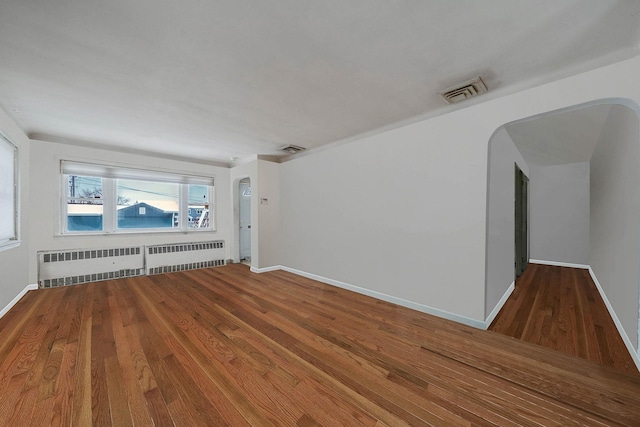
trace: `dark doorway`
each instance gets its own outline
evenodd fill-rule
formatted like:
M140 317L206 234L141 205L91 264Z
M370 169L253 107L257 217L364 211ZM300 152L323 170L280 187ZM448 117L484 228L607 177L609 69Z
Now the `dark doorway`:
M519 277L527 267L529 259L528 226L528 214L529 210L528 205L528 178L516 164L515 167L515 276Z

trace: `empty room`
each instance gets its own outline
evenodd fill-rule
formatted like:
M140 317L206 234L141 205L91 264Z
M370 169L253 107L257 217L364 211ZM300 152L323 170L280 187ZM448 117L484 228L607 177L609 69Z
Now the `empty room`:
M361 0L59 1L3 0L0 4L0 426L437 426L640 425L640 2L627 0L488 0Z

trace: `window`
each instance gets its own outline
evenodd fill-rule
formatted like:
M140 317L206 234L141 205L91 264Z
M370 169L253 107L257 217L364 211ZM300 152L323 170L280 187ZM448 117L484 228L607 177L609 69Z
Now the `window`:
M18 196L17 183L17 147L0 133L0 234L0 248L12 246L17 242L17 221L18 217L17 213L18 205L17 200Z
M103 231L104 206L102 178L98 177L88 176L68 175L66 180L67 188L66 207L67 205L67 230L72 232L81 231Z
M65 202L63 204L63 233L103 233L134 232L214 230L214 222L212 207L214 184L213 178L116 167L63 161L61 167L65 186L67 186Z

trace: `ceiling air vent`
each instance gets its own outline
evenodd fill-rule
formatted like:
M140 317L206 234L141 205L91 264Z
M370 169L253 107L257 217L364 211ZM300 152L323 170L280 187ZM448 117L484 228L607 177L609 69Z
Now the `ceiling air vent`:
M289 144L290 145L286 145L279 147L279 150L283 151L289 154L295 154L305 150L305 148L303 147L298 146Z
M458 86L450 88L440 93L440 94L447 103L451 104L456 103L487 92L487 88L481 78L477 77Z

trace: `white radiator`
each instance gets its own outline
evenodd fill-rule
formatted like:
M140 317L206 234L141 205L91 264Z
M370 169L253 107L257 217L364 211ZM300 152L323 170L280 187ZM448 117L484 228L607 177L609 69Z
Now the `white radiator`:
M142 246L131 247L100 249L66 250L62 251L38 251L38 282L40 288L49 288L105 280L144 275L144 251Z
M225 265L225 251L224 240L216 241L162 245L146 246L145 250L146 262L146 274L149 275L187 270Z
M48 288L143 275L148 275L226 265L224 240L216 241L158 245L102 249L92 249L53 251L38 251L38 282L40 288Z

